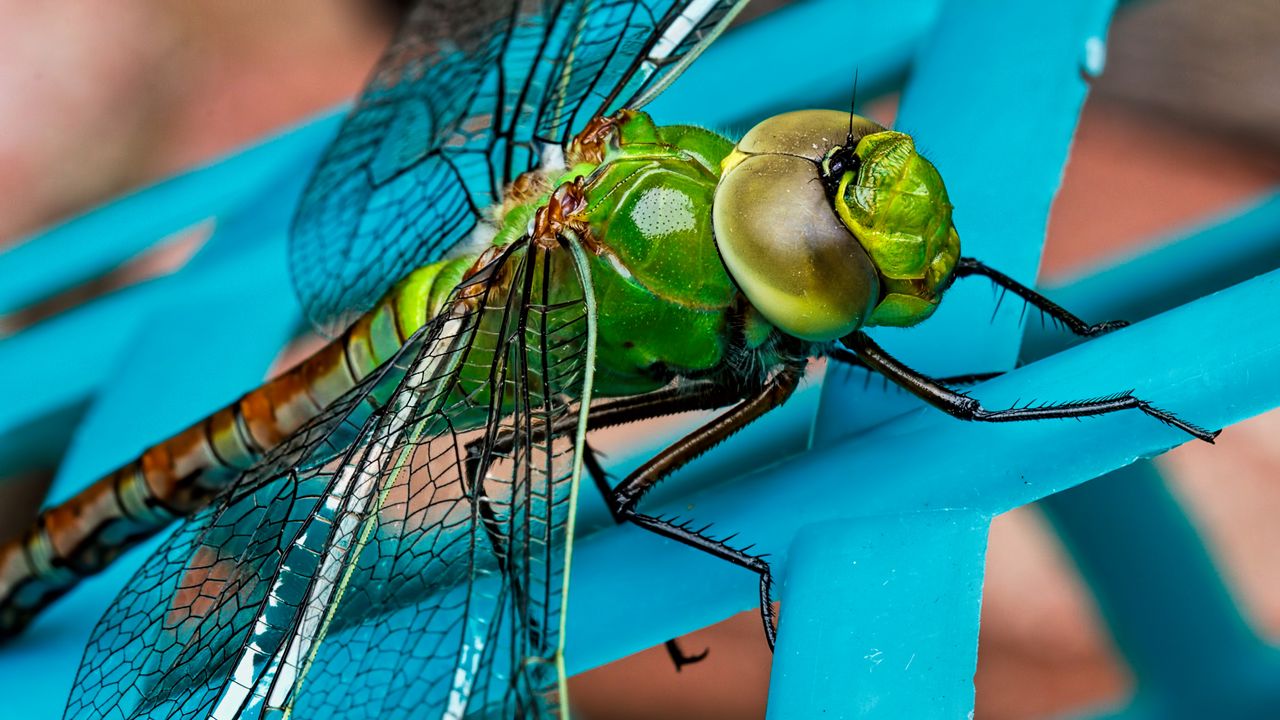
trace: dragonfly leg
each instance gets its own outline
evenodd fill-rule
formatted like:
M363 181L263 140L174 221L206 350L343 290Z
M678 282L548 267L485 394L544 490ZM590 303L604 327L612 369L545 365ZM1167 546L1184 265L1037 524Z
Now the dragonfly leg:
M767 642L773 648L776 635L776 618L772 602L772 576L770 567L763 557L752 555L745 549L732 548L726 541L707 536L704 528L694 529L688 521L680 522L639 513L635 509L645 493L666 477L771 410L781 405L794 393L802 373L801 367L786 367L775 375L757 392L697 429L650 460L629 475L606 495L606 501L616 519L625 520L652 532L695 548L754 572L760 576L760 610Z
M707 381L699 381L684 387L669 388L642 395L605 402L593 407L589 416L588 429L592 430L677 413L723 407L738 398L727 389ZM515 435L507 430L492 440L490 448L486 453L486 438L476 439L466 445L464 465L467 492L475 499L479 516L501 572L507 573L507 549L500 523L484 489L485 457L503 456L513 451ZM584 464L606 501L612 494L612 488L594 450L589 445L584 448ZM570 433L577 424L577 414L568 414L553 426L552 433ZM706 652L690 657L681 652L676 671L684 665L696 662L705 657ZM615 515L615 521L620 523L626 520ZM535 433L535 439L544 439Z
M937 378L933 378L933 382L945 385L970 385L984 382L1004 374L1001 370L996 372L973 373ZM856 354L845 348L837 346L829 350L828 357L841 363L861 368L871 372L875 371Z
M1091 337L1127 326L1127 321L1116 320L1090 324L1026 285L974 258L961 257L955 267L955 278L975 276L986 277L999 287L1013 293L1046 315L1061 323L1071 332L1081 337Z
M684 666L698 663L705 659L709 653L709 648L705 648L699 653L695 655L690 655L686 654L679 644L677 639L669 639L664 644L665 648L676 669L676 672L681 672Z
M741 393L732 388L712 381L700 380L681 386L666 388L646 394L612 400L592 406L588 420L588 430L594 430L674 414L699 410L710 410L733 404L741 399Z
M463 474L466 479L466 490L475 500L481 524L484 528L500 570L505 576L508 572L507 563L507 551L501 527L496 514L484 488L484 477L488 466L483 461L485 454L485 440L481 438L466 445L466 455ZM502 453L502 448L497 448L490 456Z
M616 514L611 501L613 489L608 474L601 463L597 451L588 443L584 442L583 455L583 468L591 478L594 484L604 500L616 524L620 524L626 520Z
M622 511L629 522L656 534L679 542L756 573L760 577L759 596L761 618L768 646L771 652L775 646L777 621L772 599L772 588L773 582L771 569L764 556L752 555L748 552L749 548L739 549L730 547L725 540L719 540L704 534L708 526L695 530L689 521L678 522L642 514L628 509Z
M803 372L802 367L784 367L764 384L757 392L710 421L675 443L634 471L613 489L613 500L618 512L632 511L643 496L660 481L773 409L780 406L794 393Z
M667 388L642 395L612 400L592 407L588 420L588 430L595 430L679 413L720 408L741 400L740 394L730 387L709 381L698 381L687 386ZM584 447L584 466L604 498L616 523L626 522L626 518L618 514L612 499L614 490L595 450L589 444Z
M1044 405L1033 407L1016 407L1003 410L984 409L978 400L945 387L928 377L908 367L890 355L862 332L854 332L841 340L867 364L896 384L937 408L955 417L965 420L988 422L1011 422L1033 420L1085 417L1135 409L1211 444L1220 431L1209 431L1181 420L1171 413L1159 409L1127 392L1101 398Z
M613 489L610 483L608 475L600 461L597 452L588 444L584 444L583 464L585 469L604 499L611 512L615 509L610 501L612 497ZM665 641L664 646L677 672L681 672L684 666L699 663L709 655L709 648L704 649L696 655L688 655L679 644L678 639L673 638ZM626 522L626 518L614 514L614 519L616 523Z
M601 403L592 407L588 419L588 430L595 430L679 413L720 408L740 400L739 394L719 384L708 381L697 381L686 386L667 388L638 396L626 397ZM483 479L481 461L484 455L485 439L480 438L466 445L466 474L470 492L483 499ZM613 489L595 451L588 444L584 449L584 466L605 498L611 498ZM509 453L514 449L514 436L510 431L501 433L493 442L490 455L499 456ZM556 434L571 432L577 423L576 415L569 414L552 427ZM492 512L482 500L480 509L482 518L492 517ZM620 523L626 520L615 515L615 521Z

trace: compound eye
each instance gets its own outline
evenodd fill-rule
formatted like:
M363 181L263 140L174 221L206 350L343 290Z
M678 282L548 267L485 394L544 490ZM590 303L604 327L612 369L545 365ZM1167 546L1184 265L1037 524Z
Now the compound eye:
M724 174L717 188L713 208L715 238L724 263L741 290L766 319L786 333L806 340L823 341L839 338L861 325L879 296L878 274L864 250L834 213L815 161L790 155L768 154L747 157Z
M866 135L885 130L880 125L860 116L852 116L847 112L828 110L799 110L770 117L760 122L738 141L737 150L745 154L783 154L800 156L817 162L833 147L839 145L856 145L859 139Z

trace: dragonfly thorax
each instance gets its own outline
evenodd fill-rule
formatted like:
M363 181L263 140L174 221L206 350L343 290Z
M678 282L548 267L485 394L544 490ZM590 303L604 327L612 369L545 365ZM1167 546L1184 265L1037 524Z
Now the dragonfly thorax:
M595 395L628 395L655 390L677 377L696 377L733 370L744 346L763 344L773 330L768 324L743 317L752 312L720 260L713 235L711 209L722 161L734 147L729 139L698 127L657 125L644 112L626 111L594 121L566 147L563 170L542 168L523 175L511 186L496 213L498 227L492 242L502 246L526 237L547 247L561 236L586 248L598 307L604 308L598 326Z

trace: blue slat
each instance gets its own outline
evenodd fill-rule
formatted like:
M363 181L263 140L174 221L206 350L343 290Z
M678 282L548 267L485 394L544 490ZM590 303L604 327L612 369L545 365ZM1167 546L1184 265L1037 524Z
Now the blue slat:
M809 107L848 108L854 75L857 70L860 99L872 98L894 87L903 77L919 44L930 30L941 0L922 0L906 3L885 0L807 0L781 9L721 37L667 91L645 108L660 122L694 124L739 134L760 120L777 113Z
M989 519L975 512L944 510L833 522L803 527L792 542L780 595L785 614L774 655L775 670L770 685L768 720L869 717L966 717L973 708L972 674L964 671L976 664L977 637L956 629L975 627L979 612Z
M232 257L244 265L240 273L207 273L197 260L167 281L181 286L149 306L125 349L115 357L96 355L92 359L109 367L111 381L100 390L78 428L59 470L50 498L55 502L139 451L258 384L276 355L298 326L300 314L288 284L263 282L263 276L284 273L284 228L306 175L299 175L243 207L237 215L224 219L205 251L215 257L219 248L252 247ZM48 613L41 616L13 648L0 653L0 683L18 682L34 692L24 695L14 711L31 718L58 717L90 631L118 589L157 543L153 542L126 555L101 576L77 588ZM33 666L24 649L29 649L41 662Z
M922 49L904 95L896 127L914 135L919 149L936 164L946 182L964 252L980 258L1029 284L1034 283L1050 205L1057 189L1087 85L1080 73L1081 58L1104 37L1113 3L1109 0L1081 3L1042 4L954 1L944 4L936 30ZM945 374L1012 367L1020 342L1020 309L1013 304L992 317L991 291L980 280L954 286L933 320L907 332L887 330L876 334L890 351L926 372ZM945 671L925 675L890 664L877 680L881 693L897 700L878 707L861 692L843 698L841 685L829 686L829 696L817 701L830 717L926 717L936 712L933 687L969 686L976 663L978 613L972 611L950 626L946 646L957 650ZM926 646L934 625L910 616L893 588L860 575L858 584L833 571L788 594L793 597L807 593L827 599L833 623L853 606L900 607L903 614L882 618L906 643L915 636ZM823 671L849 677L862 667L862 660L822 641L822 623L801 626L802 638L788 638L807 652L775 656L771 686L770 715L790 718L788 704L803 693L789 691L787 684ZM819 444L859 430L898 411L905 401L883 402L845 374L834 372L826 387L816 429ZM981 586L983 563L975 558L964 565L972 574L963 580L939 573L936 588L921 587L927 595L963 603L964 594L950 591L957 581ZM900 558L904 564L929 568L935 548L921 545L916 559ZM945 601L936 611L954 620L962 615ZM861 406L868 409L850 423L848 408ZM949 473L938 473L937 484L955 481ZM914 512L910 506L885 511ZM857 467L852 457L845 467Z
M269 233L255 237L258 247L247 248L233 263L212 272L184 272L141 285L70 311L0 343L0 392L12 399L0 407L0 477L55 459L67 450L63 447L50 447L53 457L32 457L28 444L33 439L22 432L24 426L50 414L81 406L112 378L120 363L132 352L136 332L149 325L159 327L149 318L155 312L184 298L217 297L230 280L248 285L267 283L281 272L279 258L283 239L277 231L274 241ZM110 467L120 459L120 453L112 449L94 463L99 467ZM135 403L133 420L137 419L138 406L146 403ZM92 352L70 350L77 347L92 348ZM79 413L68 416L78 420Z
M1083 317L1094 320L1120 318L1135 321L1280 267L1280 187L1154 242L1154 249L1142 249L1134 256L1112 260L1110 267L1046 290L1054 299ZM1021 355L1028 358L1042 357L1063 347L1066 343L1062 333L1034 324L1028 325Z
M40 233L0 255L0 312L0 316L101 275L170 235L212 216L223 216L264 193L280 180L280 169L300 165L305 169L333 135L342 113L331 113L218 161L149 186Z
M150 315L174 302L182 302L227 288L289 285L283 259L286 228L299 189L340 118L333 112L290 133L265 142L244 153L153 186L66 223L0 257L0 272L50 275L23 286L53 292L68 276L64 266L82 269L141 250L170 233L216 215L224 225L236 216L249 218L254 225L237 232L217 231L179 273L131 287L54 317L0 343L0 391L13 400L0 407L0 477L8 477L34 466L44 466L63 449L56 444L63 431L55 422L24 432L31 424L49 416L72 420L119 364L127 365L136 331L146 326L152 334L164 327ZM125 448L114 448L89 464L101 469L117 465ZM209 338L198 347L234 347L235 334L227 338ZM243 188L232 182L238 168L245 176ZM44 271L23 271L28 265L44 267ZM101 252L95 249L100 242L111 247ZM143 398L164 389L155 386ZM41 452L28 452L34 443Z
M187 426L260 383L271 363L301 324L299 310L290 285L273 279L287 276L286 248L287 228L308 174L294 171L277 178L275 183L220 219L213 234L197 254L168 283L176 292L152 308L116 361L109 384L99 390L62 461L50 495L51 502L70 495L106 471L128 461L146 447ZM95 361L111 365L111 358L99 356Z
M1192 525L1150 461L1142 461L1040 502L1088 579L1117 644L1135 678L1136 694L1116 718L1272 717L1280 713L1280 696L1273 678L1280 673L1280 656L1250 628ZM1280 195L1271 193L1202 223L1189 236L1159 245L1157 249L1061 288L1048 290L1051 296L1073 308L1137 320L1280 266ZM1032 327L1023 346L1023 358L1035 358L1063 346L1062 335Z
M1151 462L1140 462L1046 499L1040 504L1061 535L1093 589L1116 643L1134 671L1136 692L1123 716L1131 720L1147 719L1186 720L1209 717L1268 718L1280 716L1280 651L1262 641L1245 621L1202 542Z

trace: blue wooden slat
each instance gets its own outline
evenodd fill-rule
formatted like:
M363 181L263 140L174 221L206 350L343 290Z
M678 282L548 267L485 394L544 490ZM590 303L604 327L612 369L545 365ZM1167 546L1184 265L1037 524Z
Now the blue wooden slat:
M1119 318L1136 321L1239 282L1280 267L1280 187L1272 191L1149 243L1154 249L1142 248L1133 256L1114 259L1107 268L1045 289L1050 296L1086 319L1096 320ZM1070 342L1060 331L1034 323L1027 326L1021 355L1028 358L1042 357L1058 350Z
M977 639L956 629L977 626L989 518L973 512L946 510L833 522L801 529L791 545L780 597L785 611L774 656L775 672L770 684L768 720L871 717L901 718L930 717L964 718L973 708L972 674L963 671L976 665ZM825 593L813 593L813 587L824 587Z
M93 479L136 456L142 449L168 436L259 384L272 362L302 322L290 284L264 281L264 277L286 275L285 229L307 177L300 174L274 186L236 214L224 219L199 255L172 280L181 288L187 275L200 285L200 292L194 286L152 308L115 364L110 383L99 390L60 466L50 496L51 502L70 495ZM253 258L257 264L238 273L219 273L213 283L203 268L225 266L223 259L244 260L243 248L256 246L261 251Z
M58 332L36 334L47 346L27 359L34 364L53 357L74 367L83 364L111 382L99 388L62 462L50 498L57 501L129 457L259 383L271 361L298 326L298 310L289 285L278 280L286 276L284 242L290 213L308 173L292 167L296 156L276 167L277 182L242 200L236 211L221 218L213 236L187 266L173 275L103 302L105 313L93 305L55 322ZM128 554L101 576L78 588L37 621L17 645L0 653L0 678L39 691L27 694L14 710L29 718L58 717L89 632L116 592L153 546L153 542ZM107 329L92 346L94 353L64 353L66 338L98 327ZM102 325L112 314L133 319L125 328ZM52 372L49 381L54 384L81 376ZM67 385L87 392L94 389L71 381ZM25 649L41 660L33 666ZM9 342L27 340L25 333Z
M12 400L0 407L0 478L48 464L65 432L55 421L33 428L31 424L52 416L63 421L79 418L77 411L109 379L114 368L127 361L138 328L159 333L165 326L151 314L174 302L192 302L191 297L213 297L225 287L287 287L289 280L283 259L286 230L298 190L334 128L338 116L331 113L298 129L226 160L161 183L61 225L0 258L0 272L19 272L28 265L41 266L48 277L28 281L23 287L52 290L67 278L65 265L77 272L146 247L169 233L218 214L224 227L234 216L249 218L252 226L236 232L217 231L178 273L134 286L65 312L0 343L0 392ZM120 461L120 447L89 464L108 469ZM235 347L211 338L199 347ZM243 188L232 182L238 168L244 172ZM107 226L117 233L98 237ZM105 252L94 250L99 243L110 246ZM33 443L41 452L28 452ZM21 256L10 265L13 252Z
M1210 717L1265 718L1280 716L1280 651L1261 641L1243 618L1199 538L1151 463L1140 462L1046 499L1041 505L1064 539L1092 588L1117 645L1135 672L1136 696L1130 703L1129 717L1176 720Z
M848 108L856 69L858 75L860 100L870 99L896 86L907 70L917 47L931 28L941 0L919 0L908 4L891 0L807 0L778 10L723 36L664 93L645 108L661 123L689 123L740 134L756 122L776 113L811 107Z
M935 31L918 56L916 69L905 91L896 127L914 135L919 149L936 164L946 181L964 253L979 257L1028 284L1034 283L1050 205L1057 189L1087 85L1080 72L1082 58L1104 38L1113 2L1034 4L994 1L977 3L955 0L944 5ZM907 332L887 330L876 334L890 351L928 373L954 374L975 368L1004 369L1013 365L1020 342L1020 309L1012 304L991 318L991 292L972 280L954 287L931 322ZM927 716L936 711L931 687L970 684L976 661L977 612L949 628L949 647L971 648L942 674L883 673L879 685L885 696L900 700L878 708L866 708L867 694L840 699L844 689L834 684L821 704L835 717L878 717ZM824 665L838 675L852 675L860 660L822 641L821 624L803 625L796 643L808 652L775 656L771 686L771 714L778 714L800 694L785 687ZM815 430L820 444L895 413L904 401L878 402L860 384L829 382ZM814 576L808 587L791 591L791 597L807 593L827 599L833 619L840 617L849 602L892 606L894 594L875 583L855 584L838 572ZM908 640L932 627L899 616L889 632ZM980 587L983 569L980 557L963 565L973 574L963 580ZM957 579L938 574L938 587L920 591L942 598ZM930 568L934 548L918 546L921 555L904 563ZM861 418L849 423L848 407L869 407ZM913 512L916 507L885 508L885 512ZM940 472L937 483L952 481ZM784 705L774 711L774 696Z
M147 313L121 354L114 357L97 356L93 359L111 367L110 380L97 394L61 464L50 497L54 503L151 443L172 433L260 382L272 360L299 325L299 312L288 284L262 282L263 274L284 274L284 227L306 175L302 175L242 208L238 216L226 218L209 242L213 249L257 243L260 247L232 258L246 263L242 273L206 273L198 262L168 280L182 287L144 308ZM58 717L92 628L118 589L155 546L156 540L123 556L104 575L82 585L37 620L18 644L0 653L0 684L17 683L37 691L23 696L13 711L27 718ZM33 666L27 651L41 661Z
M906 87L896 126L917 136L920 150L936 164L947 184L964 253L981 258L1027 284L1034 284L1050 206L1056 193L1087 87L1080 66L1105 35L1114 3L1109 0L1051 4L993 0L978 2L953 0L945 5L935 33L923 48L910 84ZM1012 366L1019 342L1020 308L1008 307L991 321L991 292L979 282L965 282L953 289L933 320L908 332L882 332L885 346L930 370L952 370L959 360L994 369Z
M52 456L33 457L27 444L35 440L23 428L48 415L84 405L109 379L132 350L133 339L141 328L149 326L153 331L161 327L150 319L153 313L172 303L195 297L216 298L229 281L276 286L270 281L281 272L279 257L283 240L278 231L274 240L270 232L256 237L259 247L249 248L227 266L211 272L187 272L146 283L60 315L0 343L0 392L10 400L0 407L0 479L31 467L46 466L66 451L66 447L49 447ZM95 462L100 467L111 467L121 456L113 450ZM47 427L42 432L58 434L58 427ZM73 412L65 419L78 421L81 415ZM137 402L133 412L139 412L146 402Z
M1245 620L1192 525L1150 461L1142 461L1040 502L1092 586L1118 647L1135 677L1136 694L1117 718L1273 717L1280 713L1280 693L1273 678L1280 673L1280 654L1263 642ZM1070 307L1137 320L1280 265L1280 196L1272 193L1203 223L1190 234L1061 289L1049 289L1050 296ZM1023 346L1023 358L1037 358L1063 346L1062 335L1031 327Z
M0 316L101 275L163 239L208 217L224 215L267 192L280 178L281 168L306 167L333 135L342 113L330 112L319 118L203 167L169 178L49 229L0 254L0 276L6 279L0 286Z

